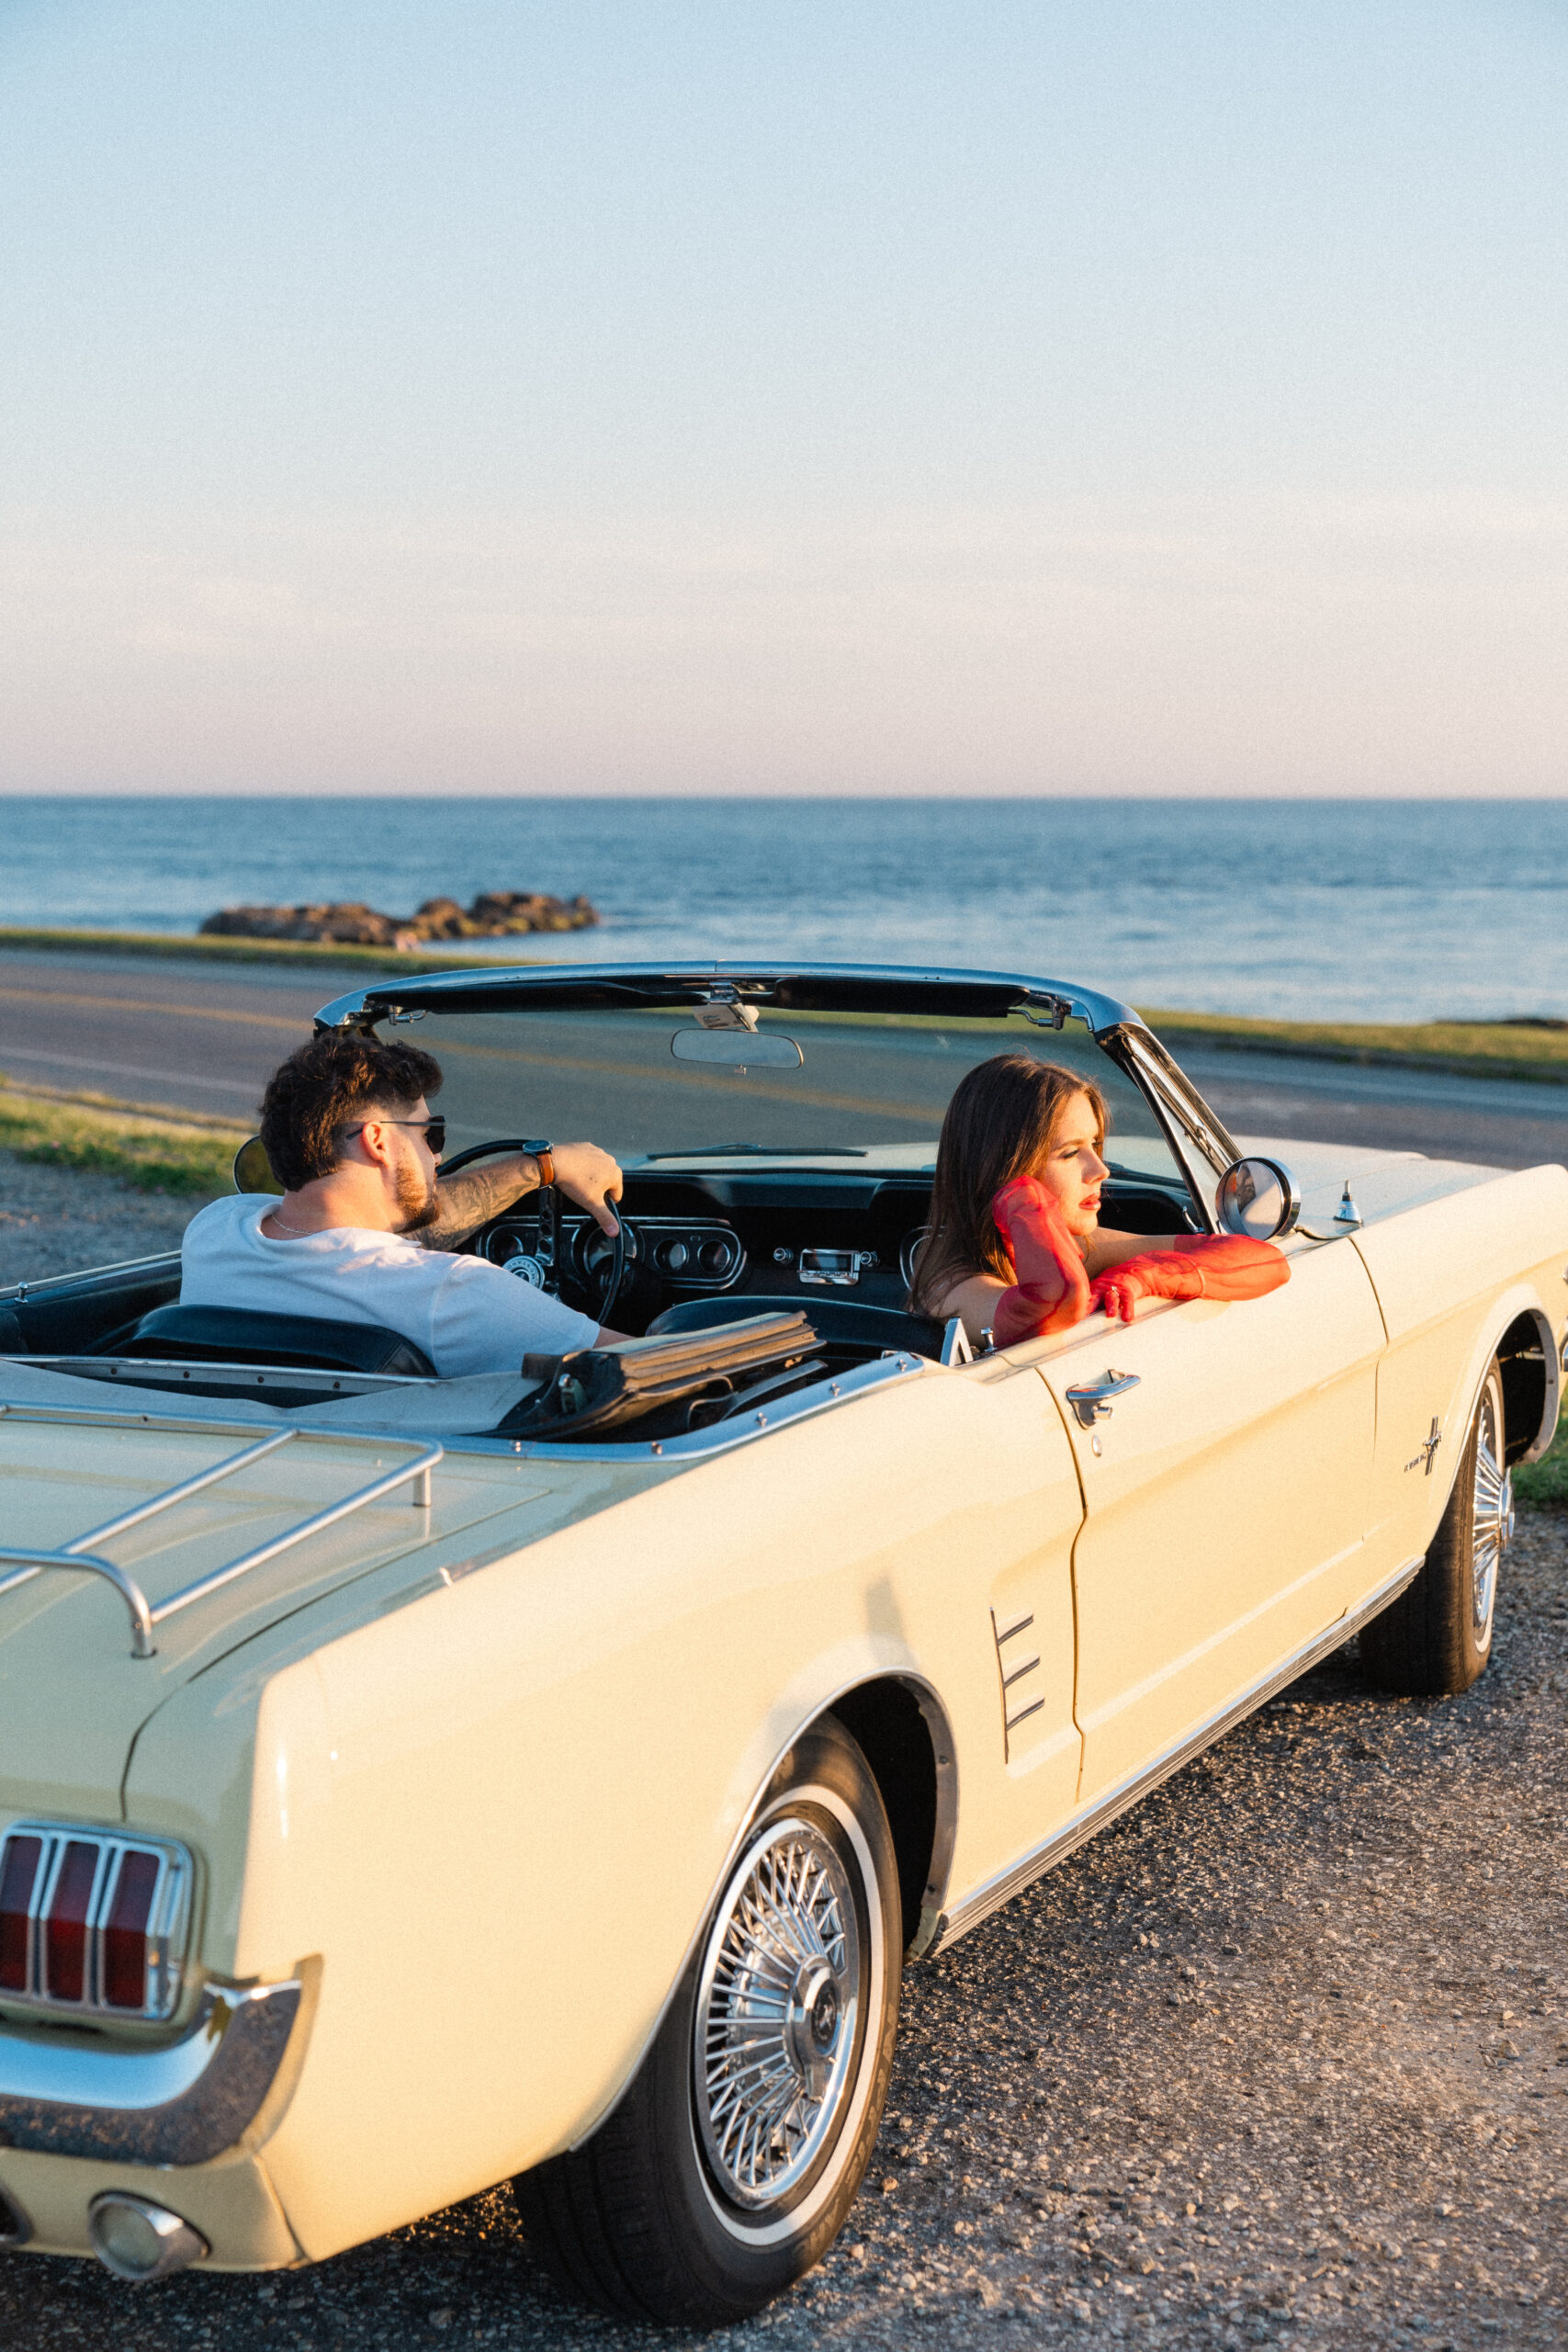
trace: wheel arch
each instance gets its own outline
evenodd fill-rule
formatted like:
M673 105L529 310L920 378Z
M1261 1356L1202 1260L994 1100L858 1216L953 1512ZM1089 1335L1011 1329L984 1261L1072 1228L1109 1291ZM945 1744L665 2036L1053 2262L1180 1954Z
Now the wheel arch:
M1512 1464L1535 1461L1547 1451L1556 1431L1561 1403L1562 1372L1552 1327L1542 1309L1534 1306L1517 1314L1496 1341L1495 1351L1503 1374L1506 1461Z
M934 1940L943 1912L956 1827L957 1805L956 1750L944 1709L931 1687L913 1676L883 1676L844 1691L827 1712L851 1734L864 1755L886 1809L897 1859L907 1959L919 1959Z
M946 1710L932 1686L914 1672L896 1671L864 1676L816 1702L779 1747L756 1786L659 2010L623 2069L614 2092L601 2101L567 2143L572 2151L582 2147L623 2097L651 2046L704 1934L709 1916L751 1826L800 1738L826 1719L835 1720L861 1746L887 1810L898 1864L908 1959L919 1959L933 1944L942 1919L956 1829L958 1792L957 1750ZM922 1824L930 1820L929 1842L922 1844Z
M1496 1301L1472 1344L1461 1373L1454 1381L1444 1428L1454 1434L1456 1449L1431 1525L1436 1529L1451 1497L1463 1441L1472 1420L1486 1376L1495 1359L1503 1359L1506 1452L1510 1464L1536 1459L1549 1447L1556 1428L1562 1376L1550 1319L1528 1286L1519 1283ZM1516 1408L1523 1415L1525 1428L1534 1424L1531 1438L1517 1452L1513 1432Z

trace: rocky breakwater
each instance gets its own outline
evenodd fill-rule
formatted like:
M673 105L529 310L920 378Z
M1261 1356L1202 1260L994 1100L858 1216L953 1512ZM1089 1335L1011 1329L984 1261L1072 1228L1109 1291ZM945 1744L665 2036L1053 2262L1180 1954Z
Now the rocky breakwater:
M359 902L310 903L289 906L242 906L225 909L207 918L198 928L204 935L278 941L363 945L412 951L427 943L576 930L597 925L600 916L585 896L565 900L541 892L493 891L479 893L467 910L452 898L429 898L410 917L389 915Z

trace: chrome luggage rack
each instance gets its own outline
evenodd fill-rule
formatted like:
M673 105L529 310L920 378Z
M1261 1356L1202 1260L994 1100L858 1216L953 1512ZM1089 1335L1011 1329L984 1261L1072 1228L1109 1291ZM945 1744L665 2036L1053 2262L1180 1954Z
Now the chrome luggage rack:
M0 1598L50 1569L97 1575L112 1584L127 1605L132 1627L131 1656L143 1659L155 1656L154 1630L166 1620L405 1484L413 1484L412 1506L428 1511L432 1499L432 1471L445 1454L438 1442L419 1446L411 1458L366 1486L152 1605L130 1572L93 1548L164 1512L302 1437L386 1451L400 1441L288 1429L264 1435L211 1466L53 1549L0 1548ZM128 1417L77 1408L22 1406L0 1402L0 1419L123 1428ZM173 1431L219 1436L253 1435L254 1425L175 1419L138 1414L137 1423Z

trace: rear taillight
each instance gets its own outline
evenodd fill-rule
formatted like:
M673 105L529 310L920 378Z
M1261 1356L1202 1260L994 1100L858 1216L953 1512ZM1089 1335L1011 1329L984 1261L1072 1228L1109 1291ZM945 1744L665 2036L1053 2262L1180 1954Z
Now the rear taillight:
M96 2011L157 2019L171 2016L178 1999L194 1875L189 1853L172 1842L85 1831L62 1825L28 1823L10 1830L0 1851L0 1998L54 2010Z
M103 1938L103 1997L109 2007L138 2010L145 2005L147 1991L149 1925L160 1869L158 1856L141 1849L123 1853Z
M97 1842L73 1839L66 1843L48 1907L45 1928L47 1995L57 2000L79 2004L85 1996L88 1921L102 1854Z
M0 1871L0 1991L25 1993L28 1988L31 1938L31 1904L44 1843L39 1836L13 1835L6 1842L3 1867Z

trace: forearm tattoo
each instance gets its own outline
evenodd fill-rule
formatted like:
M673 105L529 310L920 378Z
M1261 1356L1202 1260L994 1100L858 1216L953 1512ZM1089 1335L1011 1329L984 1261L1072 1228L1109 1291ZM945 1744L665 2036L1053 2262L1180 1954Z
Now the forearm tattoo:
M535 1187L535 1163L514 1155L488 1163L479 1163L446 1181L438 1182L439 1215L435 1222L421 1230L418 1238L427 1249L452 1250Z

